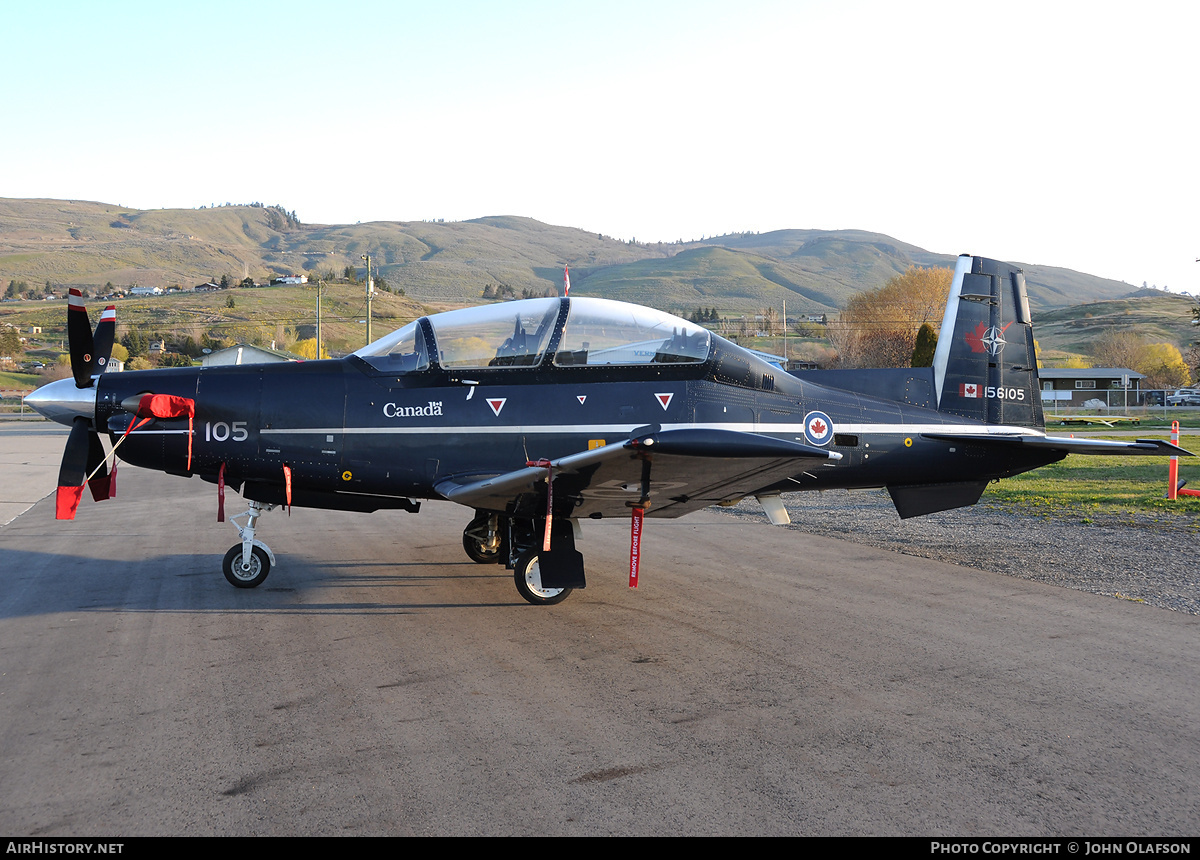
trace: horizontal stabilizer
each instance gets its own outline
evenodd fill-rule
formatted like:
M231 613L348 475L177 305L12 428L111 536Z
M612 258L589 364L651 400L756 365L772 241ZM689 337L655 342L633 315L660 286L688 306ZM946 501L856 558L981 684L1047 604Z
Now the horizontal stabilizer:
M1059 451L1076 454L1111 455L1194 456L1191 452L1164 440L1142 439L1131 442L1069 437L1055 437L1032 435L969 434L952 434L924 433L924 438L999 446L1021 446L1034 449Z

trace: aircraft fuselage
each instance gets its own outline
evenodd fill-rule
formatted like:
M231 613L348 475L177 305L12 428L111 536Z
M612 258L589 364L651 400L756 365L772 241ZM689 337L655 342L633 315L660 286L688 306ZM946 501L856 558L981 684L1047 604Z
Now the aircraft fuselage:
M704 427L749 432L822 447L842 454L842 460L802 471L775 487L775 491L876 487L897 483L957 483L1009 476L1062 458L1052 451L983 455L974 444L925 439L921 433L1020 431L952 416L902 400L888 400L803 381L722 342L704 364L621 367L563 367L474 369L463 374L433 367L419 373L385 374L356 356L336 360L101 375L98 381L96 425L108 428L115 441L133 419L118 404L146 390L195 399L191 472L214 482L223 463L226 482L265 502L282 502L284 465L290 468L294 504L321 507L390 507L404 498L438 498L434 486L449 475L485 477L537 460L559 458L584 449L624 441L638 428ZM142 467L187 475L187 420L159 419L129 435L120 448L121 459ZM931 379L920 369L896 377L910 400L930 396ZM814 415L829 428L818 434L808 425Z

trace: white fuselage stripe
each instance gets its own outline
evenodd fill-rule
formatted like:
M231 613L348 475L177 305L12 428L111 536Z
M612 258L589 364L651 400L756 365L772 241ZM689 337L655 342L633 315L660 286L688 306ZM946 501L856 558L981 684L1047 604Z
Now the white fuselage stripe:
M506 425L494 426L480 425L452 426L436 425L385 427L271 428L258 431L264 436L281 435L356 435L427 434L534 435L555 434L626 435L646 424L603 425L595 424L570 424L558 425L540 424L536 425ZM841 434L876 435L916 435L930 433L954 435L1045 436L1043 431L1018 426L970 424L893 424L835 423L834 433ZM726 430L765 435L804 435L804 423L701 423L661 424L662 430L690 429Z

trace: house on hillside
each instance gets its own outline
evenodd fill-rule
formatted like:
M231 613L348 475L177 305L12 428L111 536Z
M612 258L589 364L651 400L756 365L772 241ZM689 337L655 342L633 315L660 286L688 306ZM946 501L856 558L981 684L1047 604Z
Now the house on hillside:
M210 291L216 291L220 289L220 285L212 281L210 281L196 286L192 289L197 292Z
M1078 369L1046 368L1038 370L1041 386L1041 399L1044 407L1055 406L1069 407L1080 406L1091 400L1100 400L1109 406L1116 407L1141 404L1141 382L1146 376L1126 368L1094 368Z

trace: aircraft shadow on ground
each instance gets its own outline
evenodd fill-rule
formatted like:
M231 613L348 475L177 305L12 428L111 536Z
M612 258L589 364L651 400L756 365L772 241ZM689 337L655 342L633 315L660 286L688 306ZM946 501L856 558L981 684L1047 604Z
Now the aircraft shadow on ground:
M295 556L277 556L278 563L264 583L255 589L234 588L220 572L220 558L207 555L160 555L131 561L13 549L4 552L5 572L0 574L0 619L83 612L294 613L394 613L401 614L432 609L528 606L512 589L510 572L498 566L483 566L468 562L435 562L323 561ZM481 600L446 601L446 589L456 581L469 581ZM370 589L383 600L363 600L362 589ZM404 600L385 599L403 589Z

